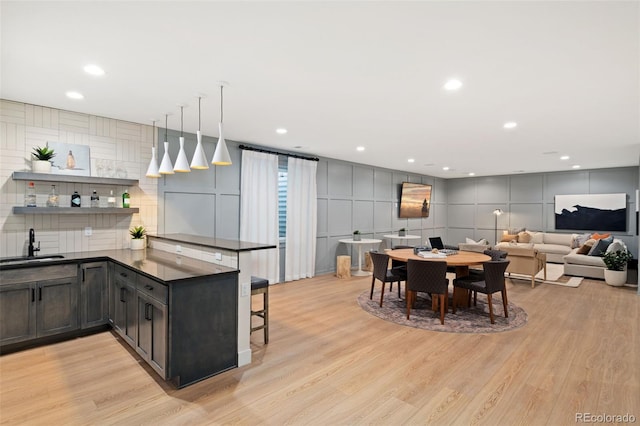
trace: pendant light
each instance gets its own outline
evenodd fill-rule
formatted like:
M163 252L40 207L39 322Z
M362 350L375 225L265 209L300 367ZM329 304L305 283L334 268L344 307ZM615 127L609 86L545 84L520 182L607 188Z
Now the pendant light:
M153 122L152 148L152 156L145 176L152 178L158 178L161 176L159 172L155 142L156 140L156 120L152 120Z
M212 164L217 165L231 165L232 163L224 138L223 133L223 88L226 83L220 82L220 96L221 104L220 111L219 134L219 139L217 144L212 162Z
M164 148L164 152L162 160L160 165L159 172L161 174L174 174L173 167L169 154L169 144L167 139L168 117L168 113L165 116L165 127Z
M198 170L209 168L208 162L202 145L201 122L201 100L202 96L198 96L198 122L197 139L197 143L190 167Z
M179 151L174 168L173 167L174 172L191 172L189 165L186 154L184 150L183 124L183 111L184 105L179 105L181 113L181 124L180 135L179 139L180 145Z

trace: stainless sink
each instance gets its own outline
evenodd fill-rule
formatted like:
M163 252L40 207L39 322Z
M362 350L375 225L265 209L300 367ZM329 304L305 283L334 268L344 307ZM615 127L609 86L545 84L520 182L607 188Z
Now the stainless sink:
M38 256L30 257L26 256L6 258L0 259L0 264L11 263L19 263L40 262L47 261L64 258L64 256L60 255L51 255L47 256L37 257Z

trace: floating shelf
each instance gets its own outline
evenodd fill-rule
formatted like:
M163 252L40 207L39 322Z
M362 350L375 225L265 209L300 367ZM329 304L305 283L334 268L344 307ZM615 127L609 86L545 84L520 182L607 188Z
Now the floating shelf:
M47 215L54 214L112 214L129 215L139 213L139 208L119 208L115 207L99 208L88 208L66 207L31 207L13 206L13 214L43 214Z
M112 185L133 186L137 185L139 181L136 179L127 179L103 177L81 176L56 174L21 172L15 171L12 175L12 180L29 181L37 181L60 182L78 183L99 184Z

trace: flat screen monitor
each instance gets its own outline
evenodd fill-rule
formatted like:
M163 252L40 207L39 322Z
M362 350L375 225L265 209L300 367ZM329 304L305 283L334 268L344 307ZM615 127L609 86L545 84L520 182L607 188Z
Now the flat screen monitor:
M427 184L414 183L408 182L403 182L401 188L399 218L414 218L429 217L432 186Z
M443 242L441 238L442 237L429 237L429 241L432 248L436 249L441 250L445 249Z

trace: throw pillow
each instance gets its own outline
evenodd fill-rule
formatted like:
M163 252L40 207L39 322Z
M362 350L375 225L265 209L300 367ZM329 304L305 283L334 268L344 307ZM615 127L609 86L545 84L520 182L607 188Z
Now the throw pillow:
M597 240L597 242L589 252L588 255L591 256L602 256L606 250L613 241L613 237L606 237L608 238L604 238Z
M519 227L517 228L509 228L507 232L507 234L511 234L512 235L517 234L521 232L523 232L527 229L524 227Z
M528 243L531 242L532 236L531 232L523 231L518 233L518 242L524 243Z
M596 241L597 240L592 240L590 239L581 246L576 252L576 254L588 255L588 254L593 247Z
M606 253L613 252L624 251L628 250L625 244L620 240L614 239L614 240L608 247L606 251Z
M610 233L602 234L595 233L591 235L591 239L599 240L602 239L610 237L611 234Z
M583 234L575 234L574 238L573 239L572 248L581 247L590 239L591 239L591 234L587 233Z
M487 240L485 239L481 239L477 241L474 240L469 238L466 238L466 244L484 245L488 245L489 244Z
M518 235L516 234L511 234L507 233L502 235L501 242L509 242L513 241L517 242L518 240Z

